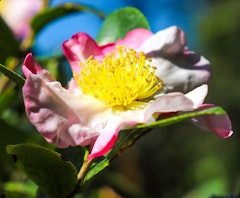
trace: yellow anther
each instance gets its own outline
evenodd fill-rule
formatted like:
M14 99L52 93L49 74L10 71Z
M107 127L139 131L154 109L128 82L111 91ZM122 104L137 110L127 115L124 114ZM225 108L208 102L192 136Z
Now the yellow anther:
M140 100L147 98L151 96L155 93L162 88L162 80L158 78L155 74L156 67L150 65L151 59L146 58L143 52L138 53L132 49L127 49L121 46L118 46L116 51L114 51L106 56L101 62L91 59L94 57L90 56L84 63L80 63L82 68L81 73L74 73L74 77L78 85L81 89L84 94L92 95L93 96L105 103L109 106L123 106L125 107L133 102L133 101Z

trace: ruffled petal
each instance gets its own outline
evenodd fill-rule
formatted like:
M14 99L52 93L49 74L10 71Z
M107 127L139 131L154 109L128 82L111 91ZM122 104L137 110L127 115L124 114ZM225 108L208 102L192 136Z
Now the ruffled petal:
M26 80L23 90L24 101L27 115L30 121L35 125L37 129L44 137L48 141L59 147L78 146L84 146L90 144L101 132L108 120L109 115L109 109L104 108L101 112L99 105L95 101L91 101L92 98L73 95L67 90L61 87L60 83L56 82L46 83L36 75L30 75Z
M79 123L78 119L75 115L70 108L49 89L39 76L35 75L29 75L25 82L25 84L23 87L23 96L25 105L26 113L30 121L34 124L37 129L43 136L46 140L60 147L67 147L74 144L74 141L68 132L72 124Z
M71 39L64 42L62 46L63 50L63 51L69 62L71 67L72 71L80 71L80 62L85 62L88 58L88 57L92 55L94 58L95 59L102 59L103 57L102 51L95 41L88 35L85 33L78 33L74 35L73 35Z
M164 91L167 92L179 91L180 92L186 93L203 84L206 84L209 80L211 75L210 70L210 64L208 60L201 56L193 52L188 51L186 44L186 39L183 31L177 27L174 26L158 32L148 39L140 46L138 50L144 52L148 58L152 58L152 65L157 66L156 75L163 80L164 84Z
M232 129L231 122L227 114L222 114L224 115L206 115L200 116L190 119L191 123L192 122L201 128L205 130L210 131L214 133L218 136L222 138L226 138L230 137L233 133ZM216 105L208 104L204 104L197 110L201 110L213 107Z
M90 96L79 95L63 88L60 83L55 80L47 70L41 68L35 61L30 54L25 59L23 68L27 77L23 89L23 94L27 116L28 116L30 121L35 125L37 129L43 136L46 140L60 147L76 146L81 145L81 146L90 144L99 134L103 128L104 128L110 114L110 109L108 108L102 103Z

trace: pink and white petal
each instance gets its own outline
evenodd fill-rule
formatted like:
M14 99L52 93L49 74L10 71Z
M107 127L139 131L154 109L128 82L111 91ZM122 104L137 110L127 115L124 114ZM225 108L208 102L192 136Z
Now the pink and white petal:
M184 48L186 45L186 40L184 32L179 28L175 26L173 26L166 29L160 31L153 35L143 42L141 46L139 46L138 50L150 55L154 56L156 52L158 57L160 52L170 55L174 55L178 53L183 52Z
M71 39L64 42L62 46L63 50L63 51L69 62L71 67L72 71L77 71L77 72L81 70L80 66L80 62L84 62L90 57L88 56L93 56L94 59L98 59L100 60L104 57L100 48L97 44L90 36L85 33L78 33L74 35L73 35Z
M115 43L112 43L104 45L101 46L102 51L104 55L105 55L112 52L114 50L116 50L116 46L125 46L129 48L135 49L139 48L139 47L142 43L153 35L152 32L146 29L140 28L136 29L135 29L127 33L127 35L122 39L117 40Z
M148 39L153 36L153 33L149 30L141 28L137 28L139 29L130 30L132 31L128 32L126 36L121 40L121 39L116 42L116 45L120 45L135 49L138 49L142 44L142 43Z
M203 84L206 84L209 80L211 76L210 68L210 64L205 58L198 55L194 53L185 53L176 55L171 57L163 56L159 55L159 57L152 57L152 62L151 64L157 67L156 74L159 78L163 80L164 86L164 91L167 92L179 91L180 92L186 93Z
M81 121L72 109L57 95L52 91L38 75L30 74L26 80L23 89L23 94L25 105L26 112L29 119L36 127L38 131L42 134L45 139L59 147L64 147L81 145L82 146L89 144L93 141L98 134L96 131L85 129L82 125ZM73 139L77 137L72 135L75 134L78 133L78 139ZM78 129L78 131L75 130Z
M37 63L30 52L25 58L24 61L22 68L22 70L26 78L27 78L32 74L36 74L40 76L44 81L49 82L55 81L55 79L47 70L43 69L39 63L38 62Z
M118 136L118 132L120 131L119 126L119 118L113 117L111 117L105 128L103 130L99 135L95 142L94 143L91 152L88 157L89 160L103 155L107 153L113 146L116 141Z
M177 91L186 93L203 84L207 83L209 80L211 75L210 70L210 64L208 60L201 56L193 52L188 51L186 44L186 39L183 31L177 27L174 26L161 31L160 31L148 39L142 44L138 50L145 52L146 56L152 59L152 65L157 66L156 75L162 79L165 85L165 92L170 92Z
M60 98L71 108L74 113L78 118L82 126L83 127L87 127L100 133L105 126L108 121L110 116L111 116L111 108L110 108L100 101L91 96L86 95L82 94L76 94L64 89L58 84L54 85L53 83L49 84L48 85L55 94Z
M118 116L112 115L108 122L106 126L100 134L94 143L90 155L89 153L88 159L90 160L92 159L103 155L110 151L114 145L115 141L116 142L118 135L118 134L121 130L137 124L137 122L129 120L124 120L120 117Z
M30 73L37 74L41 73L41 72L43 69L34 59L32 55L32 53L28 53L25 58L24 61L23 65L23 69L22 70L25 76L26 76L27 78Z
M191 123L192 122L201 128L205 130L210 131L214 133L218 136L222 138L226 138L230 137L233 133L232 129L231 122L227 114L222 114L224 115L206 115L200 116L190 119ZM210 104L204 104L197 110L199 110L210 108L215 106L211 104Z
M149 104L145 111L144 119L147 120L154 114L157 113L159 114L164 113L168 113L182 111L189 111L194 110L194 102L185 96L184 94L176 92L172 92L174 93L169 93L162 96L156 99Z
M184 95L188 98L193 102L193 108L195 109L199 107L203 104L204 100L207 95L208 91L208 85L206 84L204 84L196 88L190 92Z

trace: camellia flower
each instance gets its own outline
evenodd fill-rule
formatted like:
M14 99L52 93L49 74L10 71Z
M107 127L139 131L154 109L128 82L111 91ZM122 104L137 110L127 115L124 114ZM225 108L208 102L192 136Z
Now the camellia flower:
M30 29L30 21L33 16L43 7L43 0L21 0L21 2L18 1L20 0L5 0L7 1L2 1L1 4L3 4L1 10L1 14L3 18L12 30L16 36L17 38L21 39L25 38L28 33L29 35Z
M74 75L67 88L62 87L60 83L55 80L48 71L42 68L29 53L26 57L22 69L26 77L23 93L27 116L46 140L60 147L92 145L89 159L104 155L111 149L117 138L120 130L132 127L139 123L153 123L160 114L184 112L211 107L202 105L208 90L207 83L210 77L210 64L205 58L187 50L185 36L182 30L175 26L153 34L147 29L136 29L131 31L121 40L100 46L89 36L84 33L79 33L63 43L63 50L69 62ZM231 124L227 115L207 115L194 118L192 121L201 127L212 131L224 139L232 134Z

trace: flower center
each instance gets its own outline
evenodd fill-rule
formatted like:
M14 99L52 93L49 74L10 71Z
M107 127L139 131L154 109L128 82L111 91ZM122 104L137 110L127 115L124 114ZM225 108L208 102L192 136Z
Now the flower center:
M91 55L85 63L81 63L82 69L80 73L74 73L74 77L78 85L81 89L83 93L91 95L100 100L109 106L126 106L137 100L142 100L151 96L157 91L162 88L162 80L158 78L155 74L156 67L150 65L151 59L145 57L143 52L138 53L132 49L127 49L121 46L117 46L117 51L113 51L112 54L108 54L101 62L92 59Z

